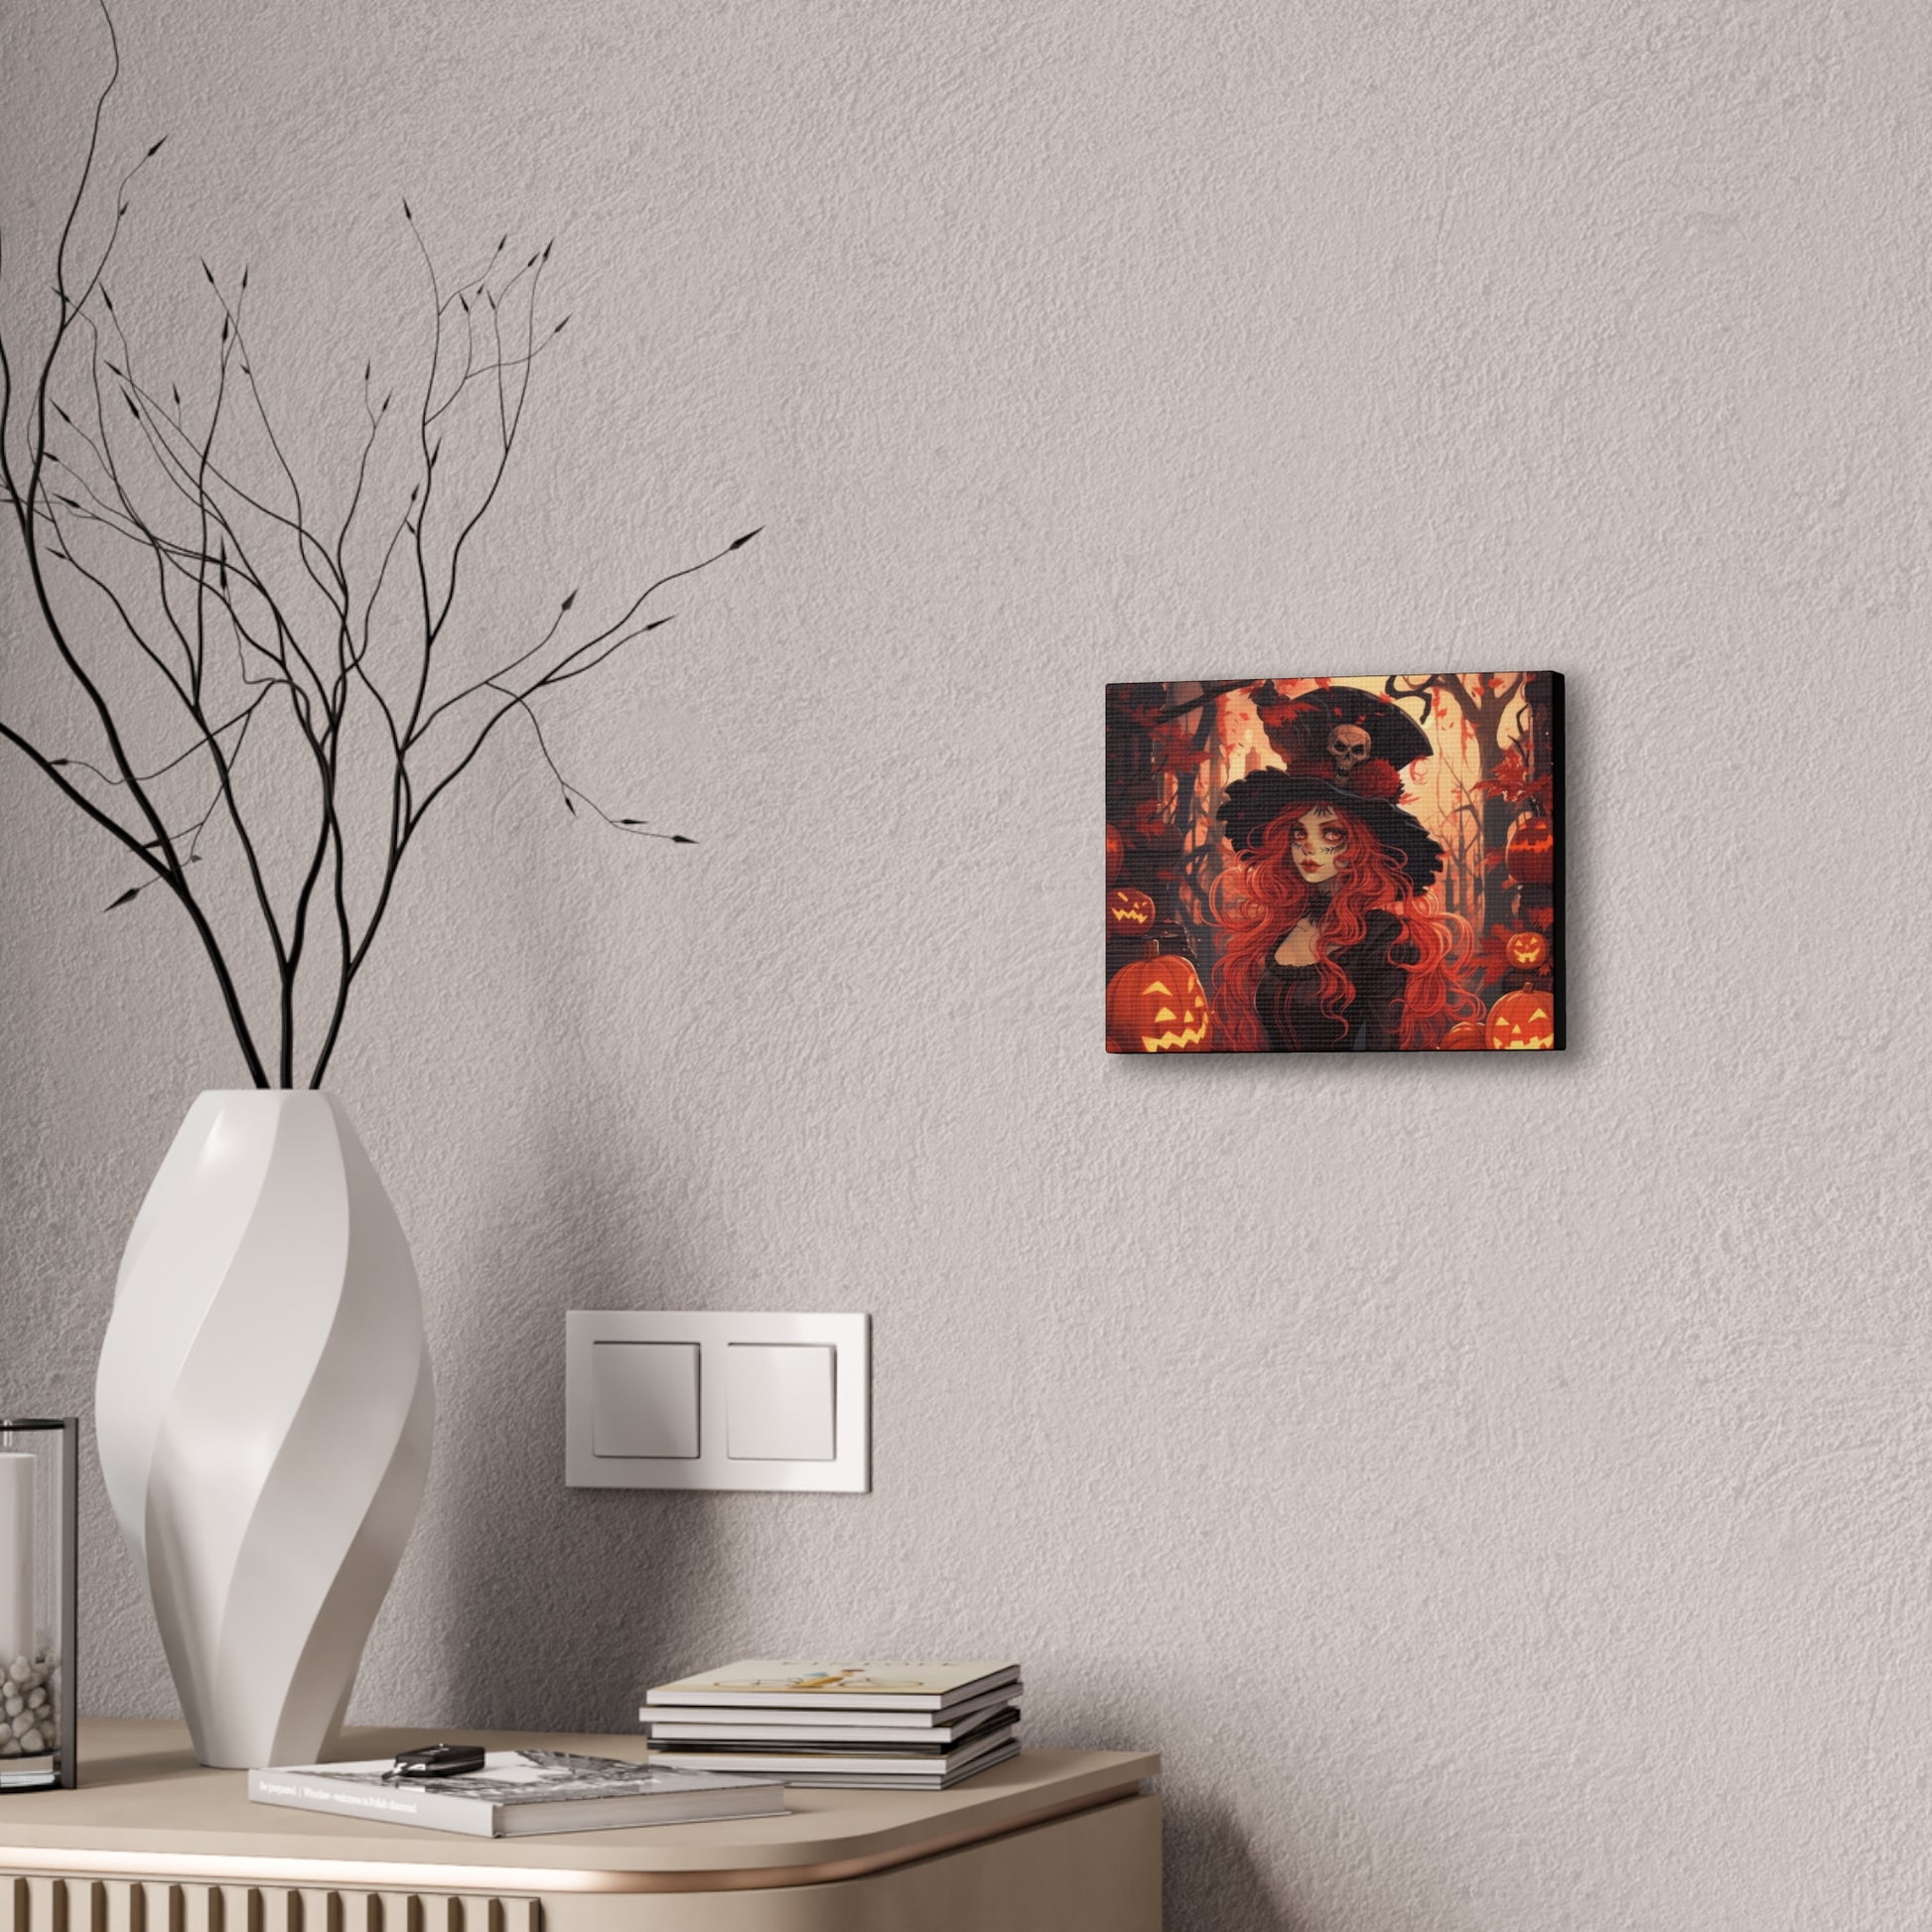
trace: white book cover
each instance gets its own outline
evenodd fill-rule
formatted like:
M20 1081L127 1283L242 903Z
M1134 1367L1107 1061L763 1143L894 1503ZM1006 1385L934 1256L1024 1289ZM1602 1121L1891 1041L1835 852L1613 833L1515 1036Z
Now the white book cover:
M826 1709L936 1710L955 1705L976 1694L1018 1682L1020 1666L1012 1662L934 1663L818 1663L777 1660L744 1660L714 1671L651 1688L646 1694L646 1706L820 1707Z
M781 1710L763 1708L643 1706L637 1718L653 1737L679 1736L724 1737L778 1742L791 1737L821 1741L893 1741L917 1738L946 1740L966 1733L987 1714L1016 1704L1024 1694L1024 1685L1014 1682L937 1712L862 1710L828 1711L818 1707Z
M477 1773L428 1779L395 1779L389 1759L250 1770L247 1795L255 1802L484 1837L518 1836L771 1815L786 1809L779 1781L731 1773L724 1767L678 1768L542 1751L489 1752Z

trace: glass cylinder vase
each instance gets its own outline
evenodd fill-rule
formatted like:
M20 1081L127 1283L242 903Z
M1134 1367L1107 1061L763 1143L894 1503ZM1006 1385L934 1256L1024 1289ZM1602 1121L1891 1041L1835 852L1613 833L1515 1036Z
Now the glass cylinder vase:
M77 1419L0 1419L0 1791L73 1787L77 1776L73 1657L76 1633Z

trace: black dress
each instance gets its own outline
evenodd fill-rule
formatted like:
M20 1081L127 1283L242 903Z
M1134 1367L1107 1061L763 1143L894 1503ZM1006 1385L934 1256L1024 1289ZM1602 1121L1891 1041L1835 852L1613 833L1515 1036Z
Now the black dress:
M1408 970L1420 960L1419 948L1403 938L1400 919L1382 908L1369 910L1363 940L1331 957L1354 988L1351 1000L1332 1018L1321 1010L1321 974L1317 966L1288 967L1277 963L1272 948L1256 988L1256 1011L1271 1050L1311 1052L1397 1051Z

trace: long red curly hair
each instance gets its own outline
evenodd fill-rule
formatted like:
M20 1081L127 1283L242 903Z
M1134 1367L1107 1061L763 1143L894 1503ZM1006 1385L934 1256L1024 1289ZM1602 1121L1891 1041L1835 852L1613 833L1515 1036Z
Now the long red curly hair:
M1356 990L1333 956L1358 944L1367 934L1367 914L1378 908L1393 914L1418 960L1407 970L1398 1036L1402 1049L1436 1048L1456 1021L1477 1017L1481 1004L1462 982L1470 939L1467 923L1427 898L1414 897L1405 871L1358 816L1339 806L1333 810L1346 832L1315 936L1313 959L1319 973L1319 1009L1331 1020L1340 1020ZM1213 976L1215 1021L1224 1044L1237 1050L1267 1050L1269 1042L1256 1011L1256 992L1264 968L1284 937L1304 916L1315 892L1301 877L1291 858L1291 840L1302 813L1290 808L1265 828L1256 851L1221 875L1214 889L1214 918L1227 938Z

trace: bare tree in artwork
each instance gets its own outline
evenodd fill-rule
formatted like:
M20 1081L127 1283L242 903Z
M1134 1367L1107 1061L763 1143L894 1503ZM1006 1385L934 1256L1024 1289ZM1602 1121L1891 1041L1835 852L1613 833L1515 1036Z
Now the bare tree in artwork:
M502 728L523 733L567 812L631 837L696 842L600 804L562 770L545 731L546 703L671 620L651 599L750 542L756 530L581 612L577 589L552 598L516 644L459 670L462 596L489 512L498 508L540 365L566 330L544 302L552 245L514 250L506 233L480 269L441 274L405 202L400 221L422 264L426 365L403 393L362 369L357 460L332 484L300 475L250 343L247 269L230 281L203 263L208 299L208 368L190 394L147 364L108 283L137 181L165 146L155 140L104 198L103 130L121 63L112 20L103 6L107 69L46 281L53 305L34 348L0 331L0 483L20 592L86 733L78 742L22 716L0 716L0 736L126 858L136 877L109 909L132 904L157 886L189 921L208 963L251 1081L264 1087L321 1084L406 857L428 817ZM236 874L247 926L228 916L235 897L204 883L225 867ZM23 277L0 232L0 287ZM239 971L244 943L262 949L263 971ZM174 722L157 740L156 709Z
M1418 677L1389 676L1383 684L1386 695L1397 702L1416 704L1425 722L1433 705L1441 720L1458 722L1468 733L1477 753L1478 772L1469 792L1480 801L1480 851L1499 863L1516 813L1493 786L1505 757L1507 728L1523 709L1525 674L1480 675L1444 673ZM1467 915L1481 925L1491 925L1509 915L1504 887L1498 885L1492 870L1483 883L1483 913L1477 918L1475 897L1468 884Z

